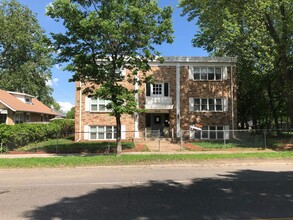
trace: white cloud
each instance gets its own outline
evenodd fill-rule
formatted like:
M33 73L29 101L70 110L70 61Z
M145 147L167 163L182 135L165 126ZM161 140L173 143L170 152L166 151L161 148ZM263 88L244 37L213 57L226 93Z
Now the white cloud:
M58 78L54 78L49 80L46 82L46 85L51 87L59 85L58 84L59 79Z
M62 111L66 113L67 112L73 107L75 106L73 105L69 102L58 102L58 103L60 106Z

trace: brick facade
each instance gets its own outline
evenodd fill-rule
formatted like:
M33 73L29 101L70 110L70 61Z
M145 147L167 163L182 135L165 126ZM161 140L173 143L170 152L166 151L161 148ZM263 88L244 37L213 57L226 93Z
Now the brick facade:
M152 76L155 83L168 83L168 99L172 98L172 108L166 108L158 109L159 105L149 109L145 109L145 112L138 115L138 117L134 115L123 115L121 121L125 128L125 139L137 137L143 138L148 123L151 123L151 128L148 124L148 129L153 129L154 119L158 119L158 124L171 134L171 130L175 131L179 129L185 130L189 130L191 124L199 123L205 126L212 126L223 125L227 126L231 129L235 128L237 123L236 116L236 66L234 58L209 58L187 57L166 57L163 64L154 62L150 64L152 69L147 74ZM75 141L84 141L85 126L115 126L115 118L111 116L106 112L94 112L86 111L86 96L82 95L82 91L86 86L76 81L76 87L81 87L81 90L76 90L75 125L76 134ZM226 111L215 112L213 111L190 111L190 98L224 98L228 100L228 107ZM190 68L194 66L206 66L211 67L216 66L227 69L227 77L222 80L196 80L190 79ZM139 86L138 104L140 108L145 108L147 100L146 87L146 83ZM122 84L129 89L135 89L133 84L125 80ZM139 135L134 136L135 126L135 120L136 122ZM180 97L180 108L176 108L178 103L176 98ZM164 122L168 118L168 127L164 126ZM165 120L160 122L160 117ZM175 81L179 78L180 82ZM151 121L147 122L148 117Z

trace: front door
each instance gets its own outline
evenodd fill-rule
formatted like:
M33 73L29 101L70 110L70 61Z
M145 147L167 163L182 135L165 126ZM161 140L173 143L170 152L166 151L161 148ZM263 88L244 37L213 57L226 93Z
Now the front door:
M146 127L148 131L148 136L150 135L153 137L169 137L169 114L159 113L147 113L146 116Z

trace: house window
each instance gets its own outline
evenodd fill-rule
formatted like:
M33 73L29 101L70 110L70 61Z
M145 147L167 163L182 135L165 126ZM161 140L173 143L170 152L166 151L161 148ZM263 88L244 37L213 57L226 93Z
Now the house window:
M14 116L14 122L15 124L24 123L25 117L24 118L24 113L15 113Z
M152 84L148 83L146 85L146 96L163 96L168 97L169 95L169 83L156 83Z
M0 124L4 123L5 125L7 118L7 114L0 114Z
M194 111L223 111L224 107L224 99L214 98L194 98L193 102L194 107Z
M223 72L221 67L210 67L198 66L194 66L193 69L193 80L222 80L223 76L222 77L223 73L221 72Z
M91 113L92 112L108 112L112 110L106 108L106 107L110 102L110 101L98 98L91 98L90 103L91 101L90 106Z
M228 129L228 126L224 126L220 125L221 126L210 125L212 126L203 126L201 131L196 133L196 138L201 139L224 139L224 136L226 140L227 139L229 138L229 132L228 130L224 131L224 127L227 127ZM226 133L226 135L223 134Z
M115 140L116 138L116 127L114 126L90 126L90 140Z

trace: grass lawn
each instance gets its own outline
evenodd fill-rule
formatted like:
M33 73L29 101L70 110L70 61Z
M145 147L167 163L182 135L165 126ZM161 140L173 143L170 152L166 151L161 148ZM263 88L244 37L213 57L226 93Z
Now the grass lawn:
M28 152L34 152L57 153L65 154L71 153L106 153L104 152L110 153L114 153L116 148L115 143L116 142L74 142L70 140L66 139L61 139L57 140L50 140L42 142L32 144L22 147L15 149L15 151ZM134 144L131 142L122 142L122 148L125 149L130 149L134 147Z
M252 153L242 153L220 154L190 154L158 155L123 155L119 156L111 155L89 156L65 156L45 158L20 158L8 159L6 158L0 159L0 168L38 168L61 167L91 166L107 166L130 165L141 165L162 164L166 164L195 163L201 161L213 160L218 159L293 159L293 151L287 151L285 152L274 152Z
M258 149L260 150L265 148L274 150L278 149L282 149L285 146L289 144L293 144L291 140L287 138L287 139L275 137L267 137L265 141L263 137L257 136L253 136L249 138L231 139L227 140L225 144L223 140L202 141L196 142L191 143L195 146L197 146L204 149L229 149L233 148L244 149Z

